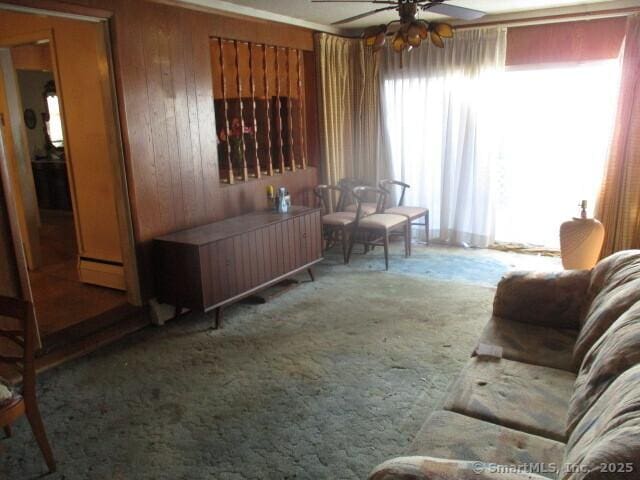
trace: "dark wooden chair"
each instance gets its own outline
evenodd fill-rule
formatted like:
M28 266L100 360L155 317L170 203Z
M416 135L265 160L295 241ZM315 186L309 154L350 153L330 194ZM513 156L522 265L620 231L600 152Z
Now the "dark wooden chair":
M379 186L389 194L391 193L391 189L395 187L400 187L401 191L397 206L386 208L384 209L385 213L399 214L407 217L411 226L425 226L426 242L428 246L429 242L429 209L424 207L404 206L405 192L411 186L399 181L387 179L380 181ZM424 219L424 223L419 223L420 219Z
M314 192L319 201L322 211L322 217L323 237L325 241L324 250L331 248L340 239L342 246L344 263L347 264L347 256L348 240L350 236L351 230L356 218L356 212L349 212L341 211L345 197L345 193L344 189L338 186L322 184L315 187Z
M56 464L46 434L37 403L36 392L36 378L34 361L36 345L36 333L35 320L32 314L30 304L21 300L0 295L0 363L11 369L17 370L22 376L22 388L20 393L16 392L5 382L0 378L0 423L7 437L11 437L11 426L19 417L26 415L50 472L56 471Z
M386 203L387 193L384 189L362 186L353 188L353 195L357 202L356 219L352 231L347 258L347 263L350 258L356 238L365 246L365 254L369 247L384 246L385 267L387 271L389 267L389 241L391 236L400 236L404 237L405 257L410 256L410 247L411 237L410 224L406 216L388 213L376 213L369 215L364 215L362 207L366 197L376 196L376 211L381 212Z
M342 210L349 212L357 213L358 203L352 193L354 188L360 186L372 186L370 183L363 179L348 177L340 180L338 184L344 191ZM365 201L361 203L362 213L365 215L370 215L377 212L377 205L374 198L368 198L369 201Z

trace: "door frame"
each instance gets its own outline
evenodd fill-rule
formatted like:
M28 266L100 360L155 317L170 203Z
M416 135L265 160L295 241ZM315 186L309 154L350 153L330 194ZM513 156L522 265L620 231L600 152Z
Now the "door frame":
M23 109L19 88L17 74L11 56L10 47L3 45L0 41L0 106L5 106L6 116L3 120L5 124L4 137L5 158L8 168L12 172L11 181L13 182L16 207L27 263L30 269L38 269L41 265L41 255L39 234L40 218L26 132L21 113Z
M118 97L116 89L113 55L111 48L109 18L100 17L90 18L79 18L73 14L63 15L55 11L51 11L50 16L67 17L71 20L84 21L100 24L104 40L100 45L105 49L101 52L107 61L108 72L102 79L100 87L102 96L107 106L104 122L107 127L112 171L114 192L126 287L127 299L132 305L139 306L143 305L133 224L127 179L121 123L121 118L118 106ZM59 80L58 74L54 32L50 30L40 30L29 34L0 39L0 47L8 48L18 45L48 39L51 56L54 79L58 87L63 125L63 133L67 138L64 117L64 93ZM21 10L6 4L0 3L0 12ZM38 14L47 15L48 11L40 10ZM75 199L72 191L72 201L75 209ZM24 11L22 13L34 14L36 12ZM7 174L12 175L9 170Z
M39 325L35 308L24 248L24 244L19 222L19 213L16 206L14 189L5 148L3 131L5 127L0 121L0 179L4 196L1 200L6 208L13 247L15 256L15 260L22 299L28 301L30 306L30 312L34 319L36 340L39 347L41 346L41 340L39 330Z

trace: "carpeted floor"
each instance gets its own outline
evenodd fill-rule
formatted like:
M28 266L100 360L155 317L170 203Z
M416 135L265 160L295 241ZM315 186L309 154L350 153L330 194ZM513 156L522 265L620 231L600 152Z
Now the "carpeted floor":
M447 388L467 360L479 332L490 314L493 286L506 270L523 267L557 268L558 260L505 253L416 246L410 260L393 255L391 272L384 272L381 252L355 257L351 266L342 266L334 253L317 269L316 283L305 283L264 305L237 305L226 310L224 330L210 331L211 320L204 315L190 314L161 328L151 327L124 341L42 375L39 382L40 405L60 471L48 479L363 479L371 468L386 458L402 454L428 413L440 403ZM23 419L14 426L14 438L0 441L0 479L36 478L46 470L27 424Z

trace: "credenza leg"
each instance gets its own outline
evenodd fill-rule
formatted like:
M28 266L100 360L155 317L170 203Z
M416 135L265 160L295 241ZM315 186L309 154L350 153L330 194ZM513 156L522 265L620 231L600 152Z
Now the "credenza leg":
M173 320L177 319L180 315L182 311L182 307L180 303L178 302L176 302L174 314Z
M215 324L214 329L218 329L222 327L223 319L223 307L219 307L215 309Z
M307 269L307 271L312 282L316 281L315 280L314 274L312 269L311 267Z

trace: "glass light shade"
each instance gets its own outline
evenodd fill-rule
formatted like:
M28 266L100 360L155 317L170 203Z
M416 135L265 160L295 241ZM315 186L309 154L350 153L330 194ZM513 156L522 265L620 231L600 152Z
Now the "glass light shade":
M407 44L407 43L401 31L398 31L394 36L392 42L392 47L396 52L400 52L404 49Z
M412 22L407 31L407 39L410 46L419 46L421 42L420 29L420 25L416 22Z
M423 40L427 38L429 34L429 28L427 24L422 21L421 22L417 22L419 30L419 34L420 36Z
M440 36L434 31L430 31L430 36L432 43L436 46L440 48L444 48L444 42Z
M432 23L431 25L432 31L436 32L440 37L445 38L453 38L453 27L446 23Z
M386 41L386 32L384 31L378 34L375 39L373 46L374 51L378 51L380 49L385 45Z

